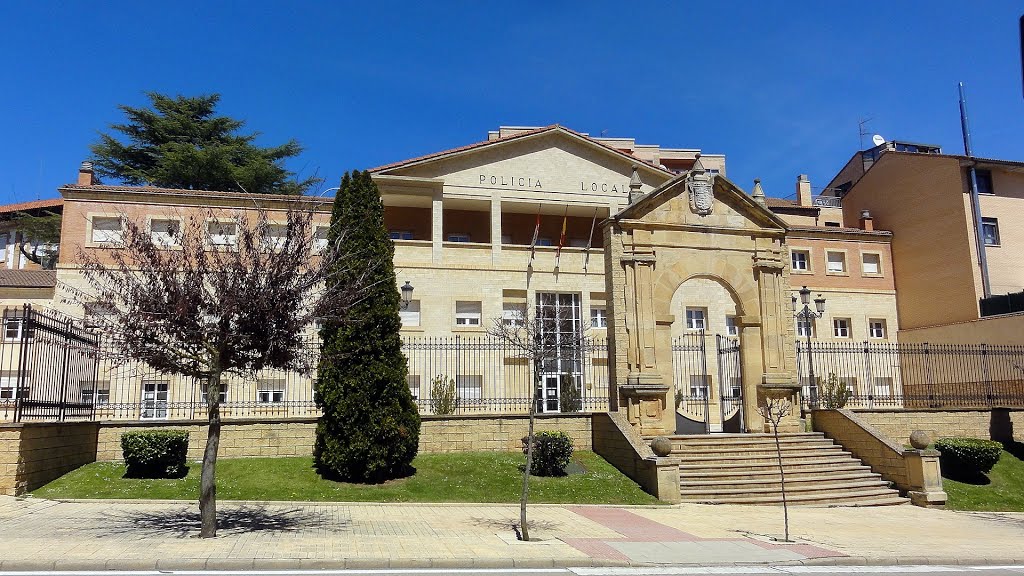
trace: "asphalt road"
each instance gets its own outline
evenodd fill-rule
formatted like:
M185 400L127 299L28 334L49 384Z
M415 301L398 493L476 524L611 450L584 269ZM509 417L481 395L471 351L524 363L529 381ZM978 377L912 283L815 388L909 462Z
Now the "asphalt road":
M438 576L444 575L461 576L682 576L697 575L760 576L765 575L828 576L887 574L913 574L917 576L1019 576L1024 574L1024 565L1008 566L902 566L702 566L633 568L474 569L377 569L325 571L303 570L246 571L146 571L0 572L0 576L246 576Z

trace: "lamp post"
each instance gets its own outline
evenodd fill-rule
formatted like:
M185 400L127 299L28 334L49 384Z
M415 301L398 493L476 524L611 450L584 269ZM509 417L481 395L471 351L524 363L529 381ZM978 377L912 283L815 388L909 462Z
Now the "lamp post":
M409 281L405 281L405 283L400 289L402 298L400 304L401 309L406 310L410 304L412 300L411 299L414 288Z
M804 306L802 309L795 312L795 316L798 320L806 322L805 327L805 331L807 346L809 381L809 389L812 393L811 403L815 403L817 393L815 379L815 375L811 345L812 320L823 317L825 306L825 299L820 294L814 299L815 309L813 310L809 307L811 290L804 285L799 292L800 303ZM794 309L797 303L797 298L794 295L793 299Z

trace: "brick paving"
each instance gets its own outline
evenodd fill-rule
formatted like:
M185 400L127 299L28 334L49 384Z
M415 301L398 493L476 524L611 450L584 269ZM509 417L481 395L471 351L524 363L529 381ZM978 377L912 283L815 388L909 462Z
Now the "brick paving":
M905 506L881 508L801 508L790 511L795 544L782 544L769 539L783 531L780 507L682 505L669 507L531 506L531 534L539 542L517 542L513 529L518 517L517 505L258 503L220 503L220 535L214 539L199 539L197 505L178 502L66 502L0 497L0 570L59 569L344 568L367 567L529 567L656 564L817 563L975 563L1024 561L1024 515L938 511Z

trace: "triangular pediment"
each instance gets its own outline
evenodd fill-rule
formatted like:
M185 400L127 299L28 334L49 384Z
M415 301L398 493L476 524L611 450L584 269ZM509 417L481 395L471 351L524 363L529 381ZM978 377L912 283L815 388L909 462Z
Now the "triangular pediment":
M641 193L648 193L672 178L673 174L565 128L555 126L511 137L439 153L373 170L374 175L443 180L446 192L463 188L467 190L496 189L534 193L573 194L619 198L616 202L624 206L628 201L630 179L635 165L642 183Z
M638 220L643 222L673 225L681 224L734 230L740 228L755 230L760 229L786 230L787 226L781 218L760 204L724 176L716 175L712 181L713 200L711 214L701 215L692 207L687 182L687 173L677 176L616 214L614 218L618 220Z

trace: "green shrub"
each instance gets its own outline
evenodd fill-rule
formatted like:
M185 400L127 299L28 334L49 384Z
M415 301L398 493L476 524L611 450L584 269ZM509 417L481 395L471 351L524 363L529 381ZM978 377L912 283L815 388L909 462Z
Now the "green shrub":
M852 393L844 382L840 382L835 373L830 373L829 376L821 386L819 392L819 404L821 408L833 410L843 408L852 396Z
M433 414L438 415L449 415L455 413L459 405L459 400L455 381L443 375L438 375L431 381L430 396L430 407Z
M126 476L133 478L181 478L187 473L186 460L188 446L189 432L180 430L148 430L137 432L127 432L121 435L121 446L126 468Z
M944 438L935 442L934 446L941 454L940 460L943 470L955 475L973 475L989 472L999 460L1002 450L1002 445L995 441L971 438Z
M565 470L569 463L574 450L572 440L565 432L545 432L535 432L531 474L538 476L565 476ZM523 437L524 455L527 449L527 438Z

